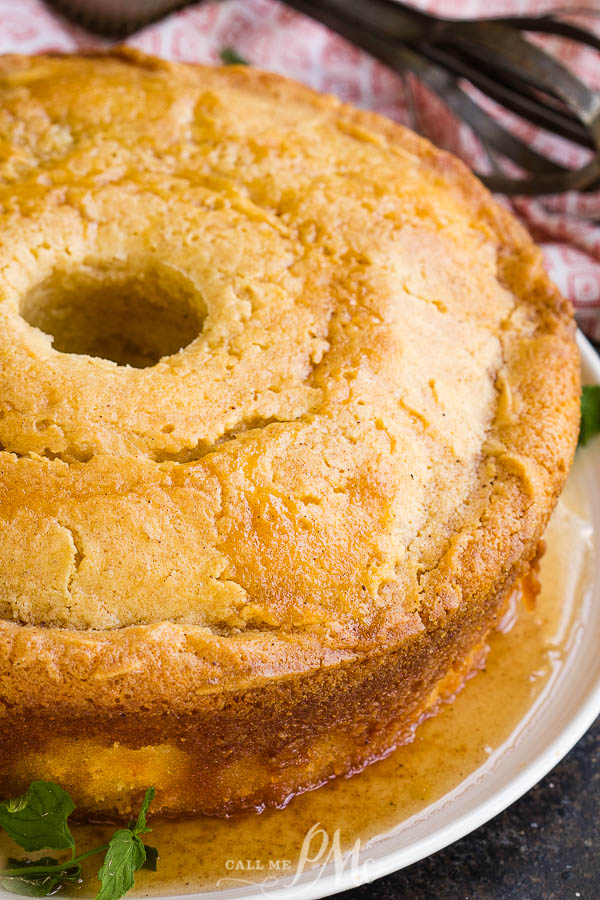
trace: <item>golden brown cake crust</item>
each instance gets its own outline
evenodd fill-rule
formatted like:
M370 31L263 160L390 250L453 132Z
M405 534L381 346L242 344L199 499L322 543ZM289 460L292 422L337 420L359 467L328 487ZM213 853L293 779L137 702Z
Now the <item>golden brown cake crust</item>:
M480 642L510 587L531 559L572 461L578 427L579 383L572 311L544 273L540 252L522 228L460 163L405 128L271 74L242 67L218 69L177 65L122 51L104 56L0 58L0 314L3 337L0 347L0 717L0 792L10 793L34 775L52 775L71 785L85 808L126 814L148 776L157 781L159 806L167 812L218 811L283 802L289 794L366 762L407 737L437 683ZM123 297L154 326L148 341L132 333L133 351L101 324L112 315L123 324ZM105 773L121 763L138 768L140 747L151 762L140 778L109 785ZM93 788L77 782L78 752L100 758ZM81 324L80 297L95 311L96 341Z

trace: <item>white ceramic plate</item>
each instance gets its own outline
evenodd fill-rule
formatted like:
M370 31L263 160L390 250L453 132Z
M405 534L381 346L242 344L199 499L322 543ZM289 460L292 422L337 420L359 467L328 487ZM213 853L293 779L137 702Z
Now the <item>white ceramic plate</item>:
M455 789L389 833L371 841L341 869L334 864L306 870L299 878L291 876L245 887L185 895L185 900L232 900L238 898L278 897L287 900L316 900L378 878L412 864L458 840L495 816L523 795L554 767L576 743L600 713L600 657L597 637L600 633L600 577L599 573L594 579L587 609L585 627L580 627L577 640L573 642L552 688L529 712L523 725L477 770ZM600 438L596 438L580 455L590 503L595 557L600 560ZM578 335L584 384L600 383L600 358L585 338ZM179 895L174 894L162 900L175 900Z

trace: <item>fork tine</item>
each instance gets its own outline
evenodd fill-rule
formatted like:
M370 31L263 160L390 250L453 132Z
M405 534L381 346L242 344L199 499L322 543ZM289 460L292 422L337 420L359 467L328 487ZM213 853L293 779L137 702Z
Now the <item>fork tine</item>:
M343 24L354 29L357 34L362 30L367 30L372 34L391 41L408 41L418 39L431 32L442 20L395 0L329 0L319 0L315 2L300 0L286 0L286 4L317 19L335 30L339 31L338 25Z
M538 153L505 129L470 98L460 87L456 78L441 67L425 63L415 52L402 48L400 52L403 63L416 75L437 93L443 91L444 102L462 119L467 122L484 141L503 155L524 168L541 169L548 173L557 173L565 171L564 167Z
M487 74L485 67L478 68L437 46L420 43L416 46L426 58L438 63L457 76L466 78L482 92L508 109L533 123L590 149L594 149L595 145L588 131L568 109L563 110L545 105L543 101L532 92L525 93L523 82L516 83L511 79L505 79L505 84Z
M592 92L567 69L542 49L526 41L521 37L505 27L481 22L471 22L461 28L452 27L444 30L444 41L448 36L455 46L468 48L476 56L485 55L489 60L490 56L498 66L521 78L525 75L533 82L540 85L543 90L556 93L569 107L575 111L583 122L591 127L598 118L600 111L600 97ZM485 24L487 28L481 28Z
M600 51L600 37L587 29L557 19L552 15L536 17L519 16L513 17L498 17L487 21L492 21L511 26L523 31L528 31L559 36L586 44L592 48Z

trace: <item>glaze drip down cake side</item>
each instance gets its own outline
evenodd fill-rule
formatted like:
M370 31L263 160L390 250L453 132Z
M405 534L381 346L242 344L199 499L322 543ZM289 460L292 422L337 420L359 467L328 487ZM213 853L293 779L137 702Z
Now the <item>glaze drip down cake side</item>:
M156 812L221 814L275 805L336 775L356 771L412 736L416 723L476 665L481 644L518 579L525 576L572 460L578 428L578 363L571 308L544 274L540 253L522 228L456 160L406 129L277 76L242 67L179 66L121 50L108 55L0 58L0 796L19 794L34 777L58 781L88 815L129 816L150 784L156 785Z

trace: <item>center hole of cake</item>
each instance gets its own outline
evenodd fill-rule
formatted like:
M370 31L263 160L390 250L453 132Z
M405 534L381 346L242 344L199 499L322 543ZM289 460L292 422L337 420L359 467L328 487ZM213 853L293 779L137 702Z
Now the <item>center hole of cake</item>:
M188 278L175 271L158 269L134 275L113 266L109 271L86 267L76 271L57 272L31 289L21 301L20 312L25 321L52 337L53 348L64 353L83 354L112 361L120 365L141 368L153 366L163 357L172 355L192 342L202 331L206 313L203 301Z

